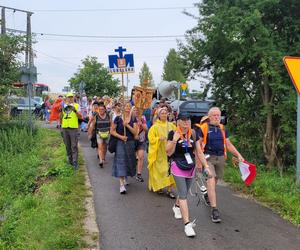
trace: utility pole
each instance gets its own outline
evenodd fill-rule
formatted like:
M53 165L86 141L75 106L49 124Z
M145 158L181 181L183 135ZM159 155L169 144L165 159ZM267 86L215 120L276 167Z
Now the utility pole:
M33 76L32 72L33 66L33 55L32 51L31 24L31 13L27 13L27 26L26 45L26 52L25 57L26 55L25 62L25 67L28 69L29 77L27 84L28 82L27 88L28 86L29 109L29 122L31 132L32 130L32 113L31 106L32 92Z
M2 8L1 11L1 35L5 35L6 33L6 23L5 12L5 8Z

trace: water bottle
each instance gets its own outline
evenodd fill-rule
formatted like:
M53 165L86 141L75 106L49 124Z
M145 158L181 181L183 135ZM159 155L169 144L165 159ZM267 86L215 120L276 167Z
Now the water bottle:
M202 195L205 196L203 195L207 194L207 189L203 184L201 187L200 185L200 190Z

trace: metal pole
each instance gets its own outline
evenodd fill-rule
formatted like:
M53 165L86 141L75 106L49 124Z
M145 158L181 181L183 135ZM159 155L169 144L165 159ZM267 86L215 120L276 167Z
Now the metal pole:
M29 123L30 133L32 133L32 113L31 104L32 94L31 96L32 88L32 83L31 81L32 75L30 71L29 76L29 80L30 78L28 85L28 90L29 106Z
M15 8L8 7L6 6L1 6L0 4L0 9L1 7L4 8L15 11L28 13L33 14L35 13L28 11Z
M121 92L122 91L121 93L123 102L123 122L125 122L125 112L124 114L125 109L124 111L125 106L124 91L124 72L121 73L122 77L122 88ZM126 130L125 126L123 126L124 128L124 136L126 136Z
M129 97L129 93L128 86L129 82L128 73L127 74L127 97Z
M32 111L31 107L32 89L32 77L33 79L32 73L33 61L33 57L31 45L31 23L30 19L31 15L30 13L27 13L27 33L26 40L27 44L26 53L27 58L26 59L26 65L28 70L29 76L28 89L29 107L29 123L30 131L32 134Z
M177 116L179 114L179 110L180 98L180 87L181 89L180 84L179 82L178 93L178 99L177 97L178 101L177 112Z
M297 185L300 185L300 97L298 93L297 95L297 148L296 163L297 167L296 174L296 181Z
M5 8L3 7L1 11L1 33L2 35L6 34L6 25L5 12Z

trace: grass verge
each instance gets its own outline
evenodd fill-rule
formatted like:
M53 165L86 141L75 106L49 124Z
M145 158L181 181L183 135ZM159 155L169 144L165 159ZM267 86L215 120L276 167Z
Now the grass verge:
M85 179L83 170L75 173L67 163L65 149L60 135L54 131L43 129L38 129L33 136L28 133L26 129L14 128L8 128L10 129L0 130L0 136L5 136L6 142L0 142L0 221L0 249L79 249L86 246L82 239L85 233L82 226L85 215L84 201L86 194ZM79 162L82 163L82 156Z
M300 188L296 186L295 175L290 173L289 174L285 174L281 177L277 171L273 171L267 170L260 166L257 167L257 175L255 180L248 188L244 185L241 179L239 169L229 165L227 165L225 171L224 180L229 183L233 186L235 190L241 191L246 194L250 195L260 202L267 206L277 213L283 218L288 220L297 226L300 226Z

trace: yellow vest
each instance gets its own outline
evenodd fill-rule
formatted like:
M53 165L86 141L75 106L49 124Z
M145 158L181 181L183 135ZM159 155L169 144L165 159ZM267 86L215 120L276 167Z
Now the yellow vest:
M66 111L64 107L62 110L63 117L62 115L62 128L78 128L79 126L77 114L73 111L66 113ZM73 105L76 111L78 111L79 105L80 104L75 103L71 104Z

